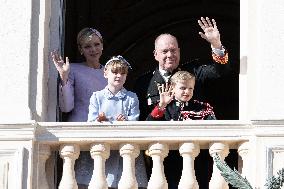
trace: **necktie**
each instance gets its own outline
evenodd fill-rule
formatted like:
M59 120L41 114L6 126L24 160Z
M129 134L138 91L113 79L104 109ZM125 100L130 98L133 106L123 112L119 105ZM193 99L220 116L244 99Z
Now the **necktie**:
M171 74L170 72L165 72L163 75L164 78L166 82L168 82L170 78Z
M170 72L166 72L163 74L165 77L168 77L172 74Z

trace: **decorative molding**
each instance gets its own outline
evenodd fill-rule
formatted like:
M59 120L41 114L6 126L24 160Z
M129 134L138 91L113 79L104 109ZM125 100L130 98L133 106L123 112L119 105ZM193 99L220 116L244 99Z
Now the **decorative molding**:
M9 162L7 161L3 162L0 162L0 188L3 189L8 189L8 178L9 166Z
M4 189L8 188L22 188L23 178L23 170L24 164L23 166L24 154L24 149L25 148L22 147L15 149L0 149L0 158L1 162L4 162L3 169L1 173L0 171L1 177L0 175L1 181L5 181L6 179L7 184L3 183ZM18 179L13 179L16 178Z
M253 124L255 128L254 135L258 137L283 137L284 135L284 121L282 120L264 120L262 121L253 121L252 124Z
M29 122L31 123L8 123L0 124L0 141L29 141L34 139L34 135L37 125L37 123L33 121Z
M284 163L283 158L284 160L284 145L276 145L278 146L273 146L267 147L266 154L267 154L266 168L267 171L265 172L267 173L266 178L269 178L276 174L278 171L284 167ZM283 163L280 163L283 165L279 165L279 161L283 162ZM279 157L280 155L280 159ZM278 162L277 160L278 158Z

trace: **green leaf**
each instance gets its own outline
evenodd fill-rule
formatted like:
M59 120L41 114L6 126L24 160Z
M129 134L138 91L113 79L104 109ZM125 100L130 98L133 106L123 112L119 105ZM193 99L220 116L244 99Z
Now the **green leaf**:
M281 189L282 186L284 182L284 168L283 168L277 172L277 176L278 174L277 178L276 176L273 176L267 180L267 181L266 185L265 183L266 189Z
M239 172L235 169L233 170L223 161L222 161L217 153L216 152L213 156L213 159L217 167L220 171L221 174L224 178L226 182L230 183L233 187L241 189L253 189L252 187L246 178L243 178Z

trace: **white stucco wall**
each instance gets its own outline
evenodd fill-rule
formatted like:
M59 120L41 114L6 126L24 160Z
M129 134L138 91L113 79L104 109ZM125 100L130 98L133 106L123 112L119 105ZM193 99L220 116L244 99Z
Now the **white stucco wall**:
M0 47L1 51L0 56L1 60L0 69L0 83L1 87L0 92L0 121L11 122L18 122L31 120L42 121L56 121L56 81L57 75L56 70L49 66L50 43L58 45L61 41L58 34L58 24L63 23L57 19L62 10L62 1L52 1L48 0L42 1L17 1L13 0L5 1L1 0L1 5L0 9L1 13L0 23L2 28L0 30ZM53 34L51 39L50 37L51 32ZM52 3L54 6L51 10Z
M63 29L64 25L63 20L63 0L58 0L56 1L51 1L51 11L49 27L50 36L49 41L49 52L54 51L52 50L57 50L62 53L63 49L64 39L64 33ZM49 57L49 61L48 82L48 99L47 110L46 121L56 121L57 111L56 113L57 103L57 82L58 72L57 72L55 67L52 62L50 55Z
M250 0L248 6L248 37L247 35L248 43L247 75L248 79L248 99L249 119L263 120L276 119L284 119L284 106L282 105L284 100L284 88L283 90L284 82L284 78L283 74L284 66L284 55L283 51L284 47L284 25L281 23L284 18L284 1L280 0L273 0L269 1L263 0Z
M31 1L1 0L0 13L1 11L0 23L1 27L0 32L0 58L1 62L0 67L0 106L0 120L30 120L30 113L28 105L29 95L29 80L30 58L31 18Z

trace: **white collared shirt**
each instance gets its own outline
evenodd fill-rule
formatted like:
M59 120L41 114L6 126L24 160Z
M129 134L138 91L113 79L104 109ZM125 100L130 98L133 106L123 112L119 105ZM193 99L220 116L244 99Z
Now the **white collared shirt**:
M211 45L212 52L217 55L221 57L225 56L225 49L222 45L222 49L219 49L215 48Z
M172 75L168 74L168 72L159 68L160 75L161 75L166 82L168 82L170 78L170 76Z

